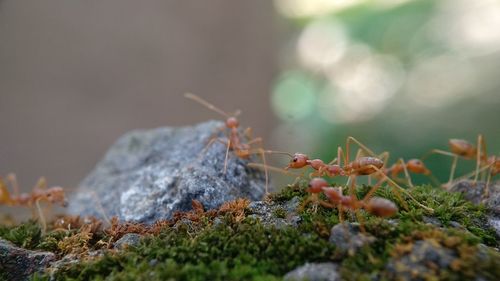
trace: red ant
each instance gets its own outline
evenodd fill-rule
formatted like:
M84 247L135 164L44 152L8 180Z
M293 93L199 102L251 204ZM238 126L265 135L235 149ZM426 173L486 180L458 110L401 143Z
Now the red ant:
M226 150L224 166L224 174L226 174L229 151L231 149L235 153L238 158L247 159L253 154L260 154L264 165L267 166L266 163L265 153L262 147L263 145L263 140L259 137L252 139L251 134L252 129L249 127L244 130L244 135L250 140L246 142L242 142L239 121L236 117L240 114L239 110L232 115L227 113L201 98L191 93L185 93L185 97L201 104L209 109L218 113L226 118L225 127L229 131L227 134L227 139L215 137L210 140L203 151L207 149L216 141L223 143L227 146ZM265 172L265 190L266 194L269 194L268 189L268 171L266 167ZM251 145L259 142L260 147L252 150Z
M315 200L325 207L334 208L335 206L338 208L340 224L344 222L343 213L344 209L350 210L354 212L357 218L360 223L360 227L363 232L365 232L362 219L359 213L359 210L364 209L369 213L381 217L392 217L398 210L397 206L391 201L387 199L379 197L374 197L372 196L376 190L375 186L368 192L362 200L358 200L356 195L352 194L345 196L342 193L341 188L330 187L327 181L322 178L313 178L309 184L309 191L314 195L314 199L308 199L308 201ZM322 191L332 204L320 200L318 196Z
M432 154L436 153L453 157L453 160L450 172L449 181L443 186L447 187L451 186L454 176L457 164L458 158L461 157L467 160L476 160L476 170L475 174L474 183L477 181L479 173L480 167L488 165L488 157L486 151L486 146L483 135L479 134L477 138L477 144L475 145L465 140L461 139L450 139L448 143L450 151L446 151L437 149L434 149L425 154L422 158L423 160Z
M5 178L14 191L13 195L10 194L6 184L0 176L0 204L11 206L26 206L31 208L34 204L37 208L42 225L43 226L42 233L45 233L46 229L46 221L39 203L42 202L46 202L52 204L59 204L63 207L67 206L64 189L58 186L47 188L46 180L44 177L40 178L30 193L19 193L19 186L15 174L10 174Z
M370 154L375 155L371 150L352 137L348 137L346 143L346 153L344 154L343 149L339 146L337 152L337 158L326 164L320 159L316 159L310 160L306 154L296 153L292 155L288 153L281 152L265 151L271 153L287 154L293 157L285 169L299 169L308 166L312 167L316 171L310 174L310 176L348 176L350 185L350 194L354 196L355 190L355 181L357 176L368 175L376 176L379 180L372 188L376 191L386 181L393 187L393 191L405 207L405 209L408 209L407 205L401 196L400 191L404 193L419 206L430 212L434 211L433 209L421 204L409 193L390 178L386 173L391 170L384 170L385 161L377 157L360 157L360 150L354 161L349 161L350 147L350 143L353 142L357 144L364 150ZM422 165L415 165L414 170L421 171ZM387 159L389 153L383 153L381 157ZM390 172L397 173L398 166L394 166L394 170ZM341 165L341 160L344 160L344 166ZM412 161L411 164L422 164ZM402 168L406 169L407 165L403 165Z

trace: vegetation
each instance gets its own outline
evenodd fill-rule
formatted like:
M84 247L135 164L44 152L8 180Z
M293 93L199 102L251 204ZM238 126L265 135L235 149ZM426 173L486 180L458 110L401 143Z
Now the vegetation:
M469 278L478 274L487 279L494 280L499 277L500 254L490 250L479 252L480 244L499 247L495 231L484 227L487 213L486 207L473 205L464 200L461 196L428 186L418 186L410 192L418 200L435 209L435 213L431 216L409 202L409 211L401 210L393 219L383 219L362 213L367 234L377 237L375 242L350 255L346 255L329 242L330 228L338 223L337 210L320 207L316 213L310 205L297 213L301 219L299 226L279 228L263 224L257 219L249 217L248 201L242 200L227 203L218 210L205 211L199 202L193 202L194 211L176 214L172 220L159 222L151 226L129 223L121 223L114 219L110 227L103 227L101 222L94 220L87 223L78 218L64 218L66 227L55 229L61 226L61 219L51 224L46 235L42 235L37 222L31 221L13 227L0 227L0 236L24 248L48 250L61 257L71 254L80 262L68 264L55 271L33 276L33 280L48 280L51 274L59 280L281 280L284 274L307 262L321 262L332 261L340 264L340 272L346 279L359 280L367 279L375 275L390 279L390 272L387 267L388 262L402 257L410 252L415 242L421 240L429 241L456 254L457 259L451 267L427 272L446 279ZM308 196L304 186L294 185L270 197L269 204L279 204L298 196L303 200ZM139 244L119 251L112 248L113 243L127 233L138 233L144 236ZM285 218L288 214L284 208L278 208L272 215L278 218ZM387 189L381 189L377 195L397 201ZM443 227L423 222L430 217L440 223ZM369 188L359 187L358 192L362 197ZM464 229L451 227L459 223ZM102 251L102 256L95 252Z

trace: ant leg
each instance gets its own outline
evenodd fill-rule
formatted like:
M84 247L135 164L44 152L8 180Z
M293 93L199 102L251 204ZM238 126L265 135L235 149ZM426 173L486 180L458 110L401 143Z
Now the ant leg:
M246 143L248 144L246 145L252 145L250 144L258 143L260 144L260 148L264 149L261 147L263 146L262 143L263 141L261 137L257 137L257 138L252 139Z
M231 117L229 114L222 110L205 100L198 96L191 93L186 93L185 92L184 97L192 100L199 103L200 104L215 112L216 112L223 116L227 118Z
M406 164L403 158L400 158L399 161L401 164L403 168L404 173L407 180L408 184L412 189L414 186L412 182L411 177L406 166Z
M383 152L379 155L375 158L377 158L383 161L384 163L383 167L386 167L388 163L390 154L391 153L386 151L384 152Z
M6 179L8 183L12 188L13 189L13 193L15 196L19 196L20 194L20 190L16 175L13 173L9 173L6 178Z
M393 189L397 192L396 188L397 189L398 189L407 196L413 201L420 207L426 210L431 213L435 212L433 211L435 210L431 208L424 205L419 202L405 189L404 189L386 175L378 168L377 167L373 165L370 165L368 166L379 172L382 176L384 178L396 189Z
M355 197L357 200L356 189L356 177L355 175L351 175L349 178L350 183L349 186L349 195Z
M47 225L46 227L46 221L44 216L43 211L39 203L40 202L40 198L35 201L35 202L39 215L40 220L42 224L42 234L43 236L46 232Z
M247 127L243 132L244 136L248 138L247 139L251 140L252 138L253 133L253 129L251 127Z
M0 179L0 204L4 204L9 205L13 204L12 199L5 183L1 177Z
M252 162L247 164L248 167L264 169L267 169L271 171L277 172L290 176L300 177L304 174L296 174L285 169L273 166L261 164L262 163L256 163Z
M355 209L357 210L354 210L355 215L360 225L360 229L363 234L366 233L366 230L364 226L364 220L361 214L359 209Z
M265 187L266 195L270 194L269 193L268 191L269 179L268 170L269 169L265 168ZM264 150L261 148L257 150L259 150L259 153L263 162L264 167L267 167L266 159Z
M351 142L353 142L356 144L367 153L372 157L377 157L377 155L370 149L352 136L349 136L346 141L346 152L348 155L350 151L349 147Z
M224 166L223 174L226 174L227 170L227 165L229 153L229 150L231 145L231 141L229 138L227 141L227 145L225 157Z
M492 176L490 170L488 173L488 177L487 177L485 189L484 193L484 197L487 198L489 197L489 186Z
M223 142L222 141L220 138L217 137L211 138L205 147L202 149L197 158L197 160L201 160L201 159L209 148L214 142L219 141ZM224 143L225 145L225 142Z
M381 187L383 183L387 181L388 177L384 178L381 178L370 190L365 196L362 200L365 205L371 198L377 190ZM403 206L404 209L408 211L409 210L408 206L406 202L401 195L401 194L394 186L391 189Z
M337 162L338 162L338 158L339 157L335 158L331 161L327 164L329 165L332 165Z
M424 160L432 154L439 154L448 156L453 158L450 174L448 182L443 185L446 186L450 186L453 180L455 172L458 159L458 155L450 152L437 149L433 149L425 154L420 158L422 161Z
M249 145L257 143L259 144L259 148L258 146L257 150L263 162L265 168L267 165L265 154L266 153L263 147L263 142L262 138L258 137L247 142L247 145ZM269 176L268 171L269 170L265 169L265 185L266 195L270 193L268 191L269 181ZM250 135L251 133L251 127L247 128L247 132L250 128Z
M450 172L450 176L447 184L445 185L452 185L450 184L454 181L453 180L455 174L458 158L458 157L456 154L453 159L453 160Z
M474 185L476 183L479 175L479 171L481 163L487 161L486 146L482 135L480 134L479 133L477 141L477 145L476 168L476 173L475 177L473 181ZM483 181L484 179L484 173L483 175Z
M345 165L349 164L348 159L348 154L346 159L346 156L343 151L341 147L339 146L337 150L337 155L338 163L339 167L341 164L341 160L345 161L344 162L344 166Z
M104 221L111 227L112 224L110 219L109 218L106 214L98 196L97 195L94 191L89 191L90 194L94 199L97 204L97 208L103 217Z
M476 167L475 172L476 170L475 176L473 182L474 186L476 183L479 175L478 171L480 166L481 158L481 153L482 147L481 149L482 143L482 137L480 133L478 136L476 150Z
M36 184L35 185L33 189L34 192L39 191L43 191L47 189L47 181L45 177L40 177Z
M298 210L299 212L304 211L305 208L312 200L310 196L306 198L307 199L303 201L298 208Z
M338 211L339 219L339 223L342 224L344 223L343 212L343 208L342 204L338 204Z

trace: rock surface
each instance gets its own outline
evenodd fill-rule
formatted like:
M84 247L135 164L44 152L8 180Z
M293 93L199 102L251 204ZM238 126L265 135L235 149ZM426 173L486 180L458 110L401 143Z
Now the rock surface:
M132 131L120 138L110 149L94 170L80 185L75 195L70 198L69 213L79 215L90 215L103 217L103 213L108 216L117 216L122 220L151 223L159 219L169 219L175 211L186 211L191 209L191 203L193 199L200 201L207 209L217 208L224 202L242 197L252 200L260 200L264 193L265 179L262 171L247 167L247 161L237 157L230 151L228 160L227 173L223 174L226 146L217 141L203 151L209 141L215 136L223 136L223 122L210 121L191 127L173 128L169 127L147 130Z
M448 278L446 271L455 269L456 270L460 269L461 263L461 258L457 249L451 249L444 247L432 239L416 241L408 252L403 255L391 258L387 264L386 268L389 279L406 280L440 280L444 278ZM475 251L476 257L468 256L469 259L477 258L480 262L486 264L494 262L490 258L487 253L488 247L480 244ZM473 280L491 280L479 275ZM490 275L494 273L489 272L484 274Z
M329 262L325 263L307 263L299 267L288 273L284 276L284 280L289 281L301 281L305 280L310 281L334 281L341 280L341 276L337 271L338 265L334 263Z
M300 201L299 197L295 197L287 202L283 203L261 201L257 201L250 203L248 207L249 213L249 217L257 218L265 225L269 226L273 226L277 228L282 228L286 226L297 226L300 221L300 217L297 213L297 208L299 207Z
M490 183L488 192L488 196L485 195L486 182L478 182L474 183L469 180L465 180L457 183L452 186L449 190L451 192L460 192L465 196L463 197L474 204L478 204L482 203L486 205L490 212L487 222L489 226L495 230L498 237L500 237L500 185L499 181Z
M500 216L500 182L494 182L490 183L489 188L489 195L485 197L486 182L476 182L475 184L471 181L467 180L465 181L461 181L453 185L449 190L451 192L460 192L464 194L464 198L472 203L477 204L484 203L495 215Z
M135 246L139 245L142 235L134 233L128 233L124 235L124 236L114 243L113 247L120 250L130 246Z
M52 253L48 252L44 252L32 251L20 248L7 241L0 239L0 273L3 273L0 277L4 277L8 280L28 280L31 275L36 272L41 272L53 262L56 260L56 256Z
M370 244L375 241L375 237L364 234L360 232L359 224L355 223L346 223L340 224L340 223L332 227L329 242L334 244L341 252L346 253L353 254L364 246Z

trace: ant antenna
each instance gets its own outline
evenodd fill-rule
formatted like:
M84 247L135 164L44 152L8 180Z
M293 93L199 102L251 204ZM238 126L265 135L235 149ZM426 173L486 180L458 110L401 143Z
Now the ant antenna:
M232 116L218 108L217 107L198 96L188 92L184 94L184 97L192 100L199 103L204 106L211 110L212 110L228 118ZM238 110L235 112L235 116L236 114L238 115L242 113L240 112L242 111Z
M285 155L289 156L293 158L294 156L293 154L286 152L281 151L265 150L264 152L267 154L278 154Z

